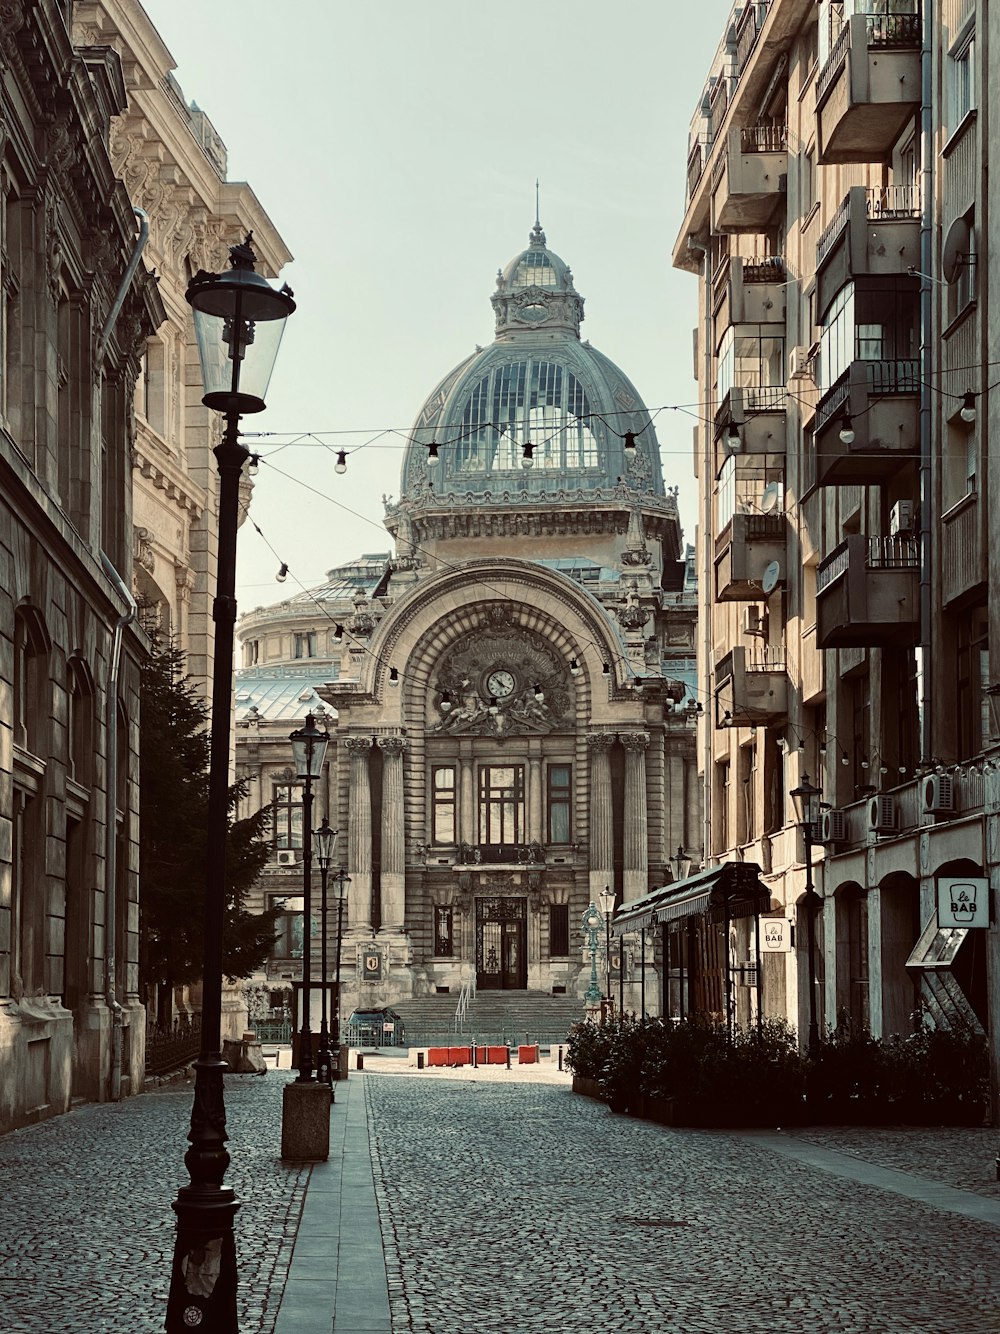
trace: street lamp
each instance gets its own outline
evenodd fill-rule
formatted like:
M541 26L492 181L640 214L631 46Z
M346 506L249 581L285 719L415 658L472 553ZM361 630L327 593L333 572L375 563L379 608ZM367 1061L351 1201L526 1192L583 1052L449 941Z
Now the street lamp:
M671 858L671 866L673 873L674 880L677 881L687 878L690 873L692 859L690 855L684 852L682 845L678 845L676 852Z
M615 905L615 896L607 884L604 889L598 896L600 909L605 924L606 940L606 998L610 1009L612 1005L611 986L611 920Z
M601 923L601 915L595 903L592 900L582 919L582 926L587 938L587 946L590 952L591 968L589 984L584 998L590 1008L598 1006L602 998L597 979L596 959L598 947L598 934Z
M640 1007L642 1020L646 1019L646 948L648 943L650 947L655 948L656 927L651 923L640 929L641 949Z
M276 290L256 272L250 234L242 245L230 247L231 271L220 274L197 272L184 295L193 309L204 393L202 403L225 416L223 440L214 448L219 473L217 574L213 614L215 629L205 867L201 1040L185 1164L191 1179L173 1203L177 1227L165 1326L168 1334L182 1334L201 1325L220 1334L236 1334L237 1273L233 1219L238 1206L233 1189L223 1184L228 1164L221 1035L224 924L226 897L226 850L229 810L230 721L233 704L233 649L236 614L235 585L240 476L249 454L237 438L240 415L261 412L286 319L296 308L288 286Z
M813 1059L818 1055L819 1045L816 993L815 916L820 897L815 891L813 881L812 853L819 816L820 789L810 783L808 775L804 773L799 786L790 792L794 804L798 823L803 831L805 846L806 885L805 900L807 923L807 956L808 966L809 1014L808 1053Z
M335 1078L340 1079L340 998L342 934L343 928L343 911L347 888L352 881L342 865L335 878L338 902L337 947L335 974L335 1007L333 1013L333 1038Z
M312 783L322 775L330 733L316 728L313 714L309 712L306 717L305 726L290 735L294 769L297 777L303 780L303 873L304 919L302 1009L299 1033L299 1055L297 1083L310 1083L313 1079L312 1039L310 1019L311 985L311 892L312 870Z
M338 834L329 825L328 819L324 817L321 826L313 835L321 880L321 1021L316 1073L317 1081L332 1085L331 1055L328 1030L327 947L327 888L329 871Z

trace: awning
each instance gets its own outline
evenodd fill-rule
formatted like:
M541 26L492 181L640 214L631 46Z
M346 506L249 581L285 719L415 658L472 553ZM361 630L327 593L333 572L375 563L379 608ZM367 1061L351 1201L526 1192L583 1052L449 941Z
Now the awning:
M756 863L726 862L699 871L683 879L649 891L640 898L622 905L612 922L612 934L621 935L641 929L647 925L705 915L720 920L725 917L733 920L769 911L771 904L770 889L760 881L761 869Z

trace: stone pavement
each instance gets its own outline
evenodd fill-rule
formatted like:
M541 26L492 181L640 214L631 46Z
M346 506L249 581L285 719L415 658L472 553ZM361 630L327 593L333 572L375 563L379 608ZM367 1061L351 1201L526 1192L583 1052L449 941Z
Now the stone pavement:
M416 1072L389 1055L366 1058L366 1072L337 1087L328 1163L296 1168L278 1162L283 1072L226 1078L232 1161L229 1177L242 1203L237 1219L241 1334L579 1334L594 1328L632 1334L1000 1334L1000 1192L993 1177L997 1132L976 1129L810 1128L792 1133L675 1130L613 1115L601 1104L571 1094L568 1076L550 1066ZM181 1083L114 1106L91 1107L0 1139L0 1331L4 1334L148 1334L162 1329L173 1237L171 1202L184 1173L182 1160L191 1102L191 1086Z

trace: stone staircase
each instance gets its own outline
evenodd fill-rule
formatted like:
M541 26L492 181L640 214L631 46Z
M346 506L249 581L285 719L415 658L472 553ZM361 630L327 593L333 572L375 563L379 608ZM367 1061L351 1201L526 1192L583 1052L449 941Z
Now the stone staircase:
M530 1043L549 1045L565 1042L570 1026L584 1018L584 1004L581 998L526 991L487 991L477 993L470 1003L462 1024L456 1027L456 1012L459 1000L457 993L416 997L396 1002L394 1007L404 1021L406 1046L454 1045L470 1042L515 1045Z

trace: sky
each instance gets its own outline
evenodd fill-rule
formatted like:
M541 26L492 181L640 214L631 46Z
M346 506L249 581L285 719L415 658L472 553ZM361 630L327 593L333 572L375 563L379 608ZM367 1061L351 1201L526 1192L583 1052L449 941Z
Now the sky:
M540 181L540 216L550 249L567 261L586 304L582 335L623 368L655 417L666 484L677 487L686 539L693 542L697 492L691 464L695 401L692 332L697 320L696 279L671 269L670 255L683 218L687 131L730 8L728 0L618 0L282 0L143 0L171 54L184 95L206 112L228 148L229 179L248 181L295 258L282 273L299 303L287 326L263 415L243 421L247 431L269 433L246 444L261 455L249 522L240 529L237 594L241 613L320 584L326 571L364 552L390 551L382 497L397 496L406 433L437 382L478 345L492 342L495 273L527 245ZM349 454L346 474L333 472L337 448ZM274 581L280 563L290 567L285 584Z

